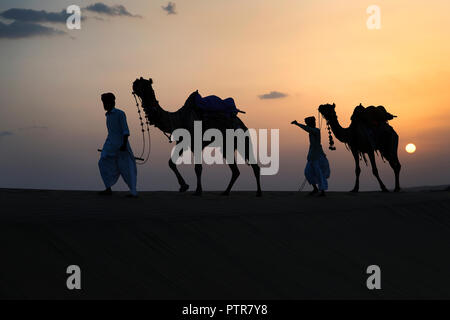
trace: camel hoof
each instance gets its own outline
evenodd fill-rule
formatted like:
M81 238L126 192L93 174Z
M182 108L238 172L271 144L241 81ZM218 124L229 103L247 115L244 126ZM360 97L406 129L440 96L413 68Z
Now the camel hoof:
M389 190L385 188L381 190L383 191L381 192L385 193L389 193Z
M188 190L189 189L189 185L185 184L185 185L180 186L179 192L182 193Z
M197 196L202 196L202 190L196 190L194 194L192 195Z
M223 196L229 196L230 194L230 192L229 191L225 191L220 194Z
M394 192L399 192L402 190L400 188L396 188L395 190L394 188Z
M256 195L256 197L262 197L262 192L260 191L258 191Z
M358 193L359 191L359 189L353 189L349 192L354 193Z

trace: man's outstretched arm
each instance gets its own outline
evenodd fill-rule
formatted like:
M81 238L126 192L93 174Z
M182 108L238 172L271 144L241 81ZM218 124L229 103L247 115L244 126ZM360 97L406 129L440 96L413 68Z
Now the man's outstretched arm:
M310 133L314 133L314 132L313 128L310 127L297 122L296 120L295 120L290 123L296 125L297 125L297 126Z

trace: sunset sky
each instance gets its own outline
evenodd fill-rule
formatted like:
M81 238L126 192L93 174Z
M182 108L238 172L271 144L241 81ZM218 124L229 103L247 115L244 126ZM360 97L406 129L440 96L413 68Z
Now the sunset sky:
M102 0L107 9L122 4L126 11L104 12L86 9L97 1L3 0L0 4L0 187L98 190L103 187L97 166L98 152L106 136L105 117L99 96L103 91L115 92L118 107L127 113L133 150L139 155L141 148L140 127L131 90L132 81L140 76L153 78L155 91L160 104L169 111L177 111L191 92L198 89L201 94L234 98L239 108L248 112L240 118L251 128L280 129L280 170L277 175L262 177L263 190L295 190L302 183L308 145L308 134L289 124L294 119L301 121L307 116L317 115L317 107L324 103L336 103L336 110L342 126L348 126L353 108L357 105L382 105L398 117L390 122L400 136L399 157L402 164L401 183L403 187L446 184L450 182L449 150L450 80L450 2L446 0L303 0L171 0L176 6L171 8L166 0ZM150 163L138 168L138 187L142 190L178 190L178 184L167 164L172 146L158 129L151 128L152 144ZM30 21L20 38L6 12L13 7L59 13L72 3L81 6L83 18L81 30L68 30L64 22ZM354 164L352 156L342 143L336 141L337 151L328 150L328 137L322 128L322 143L331 165L330 190L351 190L354 182ZM220 190L226 187L230 174L227 166L204 166L204 190ZM374 4L381 8L381 30L368 30L366 8ZM254 190L254 179L251 169L243 166L235 189ZM378 185L369 168L362 164L361 190L378 190ZM394 175L388 164L377 158L380 175L389 188L393 189ZM180 170L190 185L194 186L193 166L183 165ZM280 98L262 100L260 96L274 91L283 93ZM407 154L404 147L413 142L417 147L415 154Z

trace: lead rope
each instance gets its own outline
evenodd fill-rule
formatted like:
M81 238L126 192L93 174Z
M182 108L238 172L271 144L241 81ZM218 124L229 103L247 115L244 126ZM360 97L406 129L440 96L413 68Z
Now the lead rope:
M139 158L139 162L137 161L135 162L139 165L143 165L147 163L149 159L150 155L151 147L151 142L149 126L149 121L147 116L145 113L145 118L146 130L145 129L141 111L138 101L134 92L133 91L133 96L135 100L138 113L141 127L142 137L143 142L142 146L142 150L141 154ZM148 144L148 151L146 157L143 159L142 157L144 156L146 147L145 131L146 131L147 131Z
M302 192L306 184L307 180L305 177L304 180L299 189L298 192Z
M140 158L142 158L144 154L145 150L146 143L145 138L145 133L143 121L140 108L136 97L134 93L133 92L133 96L135 100L138 114L140 122L142 134L142 151L139 157Z

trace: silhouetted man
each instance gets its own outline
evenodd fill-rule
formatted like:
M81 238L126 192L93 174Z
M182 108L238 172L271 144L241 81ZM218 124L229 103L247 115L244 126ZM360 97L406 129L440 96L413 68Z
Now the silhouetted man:
M106 113L106 122L108 135L103 147L100 160L98 164L103 181L105 185L106 189L98 194L105 195L112 195L111 188L118 180L121 175L130 190L130 197L137 197L136 185L137 181L137 169L135 160L128 138L130 134L127 123L125 112L115 108L115 96L111 93L105 93L100 96Z
M310 194L312 195L316 194L320 191L320 196L324 196L328 186L327 180L330 175L330 170L328 161L321 145L320 129L316 128L316 122L315 117L309 117L305 119L306 125L300 124L295 120L291 123L300 127L309 133L310 146L307 158L307 163L304 174L307 180L314 188Z

